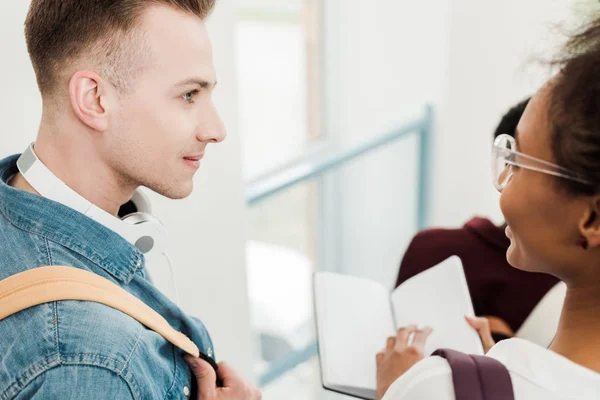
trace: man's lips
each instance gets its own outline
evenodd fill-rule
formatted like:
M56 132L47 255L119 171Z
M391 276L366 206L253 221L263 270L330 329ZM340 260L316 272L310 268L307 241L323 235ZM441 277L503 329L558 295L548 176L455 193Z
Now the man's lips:
M198 169L200 165L200 161L204 156L204 152L200 154L192 155L183 157L184 163L190 167L194 169Z
M204 153L194 155L186 156L185 155L184 159L193 161L197 161L201 160L204 156Z

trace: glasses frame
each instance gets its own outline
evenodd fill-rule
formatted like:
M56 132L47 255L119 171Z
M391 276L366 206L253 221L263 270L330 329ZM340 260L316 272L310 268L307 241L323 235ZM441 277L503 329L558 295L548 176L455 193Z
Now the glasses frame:
M510 180L512 172L507 166L514 166L578 182L583 184L590 185L590 182L580 177L573 171L553 163L531 156L527 155L516 150L517 147L515 138L507 134L501 134L495 139L492 152L492 168L494 185L498 191L502 191ZM498 161L502 160L505 164L503 171L498 171ZM510 144L510 148L501 145L505 141ZM505 174L508 168L508 175Z

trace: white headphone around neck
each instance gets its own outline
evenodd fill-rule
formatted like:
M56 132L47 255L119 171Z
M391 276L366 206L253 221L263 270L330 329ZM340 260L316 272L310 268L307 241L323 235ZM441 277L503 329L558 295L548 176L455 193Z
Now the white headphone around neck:
M150 208L150 203L144 194L137 190L131 200L138 210L143 210L147 212L135 212L120 218L114 216L96 206L69 187L51 172L39 159L34 150L34 143L32 143L19 158L17 162L17 167L25 179L40 195L69 207L85 215L118 234L139 249L145 255L146 261L166 253L167 241L167 232L164 226L155 218L149 214Z

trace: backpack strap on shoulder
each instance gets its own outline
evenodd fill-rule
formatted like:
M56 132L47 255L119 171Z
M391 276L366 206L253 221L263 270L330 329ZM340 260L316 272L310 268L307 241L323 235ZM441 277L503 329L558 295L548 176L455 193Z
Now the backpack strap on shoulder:
M65 300L75 300L96 302L111 307L128 315L162 336L168 341L185 352L195 357L200 357L199 348L184 334L175 330L162 316L139 299L112 282L98 275L88 271L72 267L54 266L34 268L11 276L0 282L0 321L13 314L34 306L50 302Z
M431 354L445 358L448 362L451 368L456 400L514 400L514 393L512 383L509 372L503 364L491 357L470 355L450 349L441 349Z

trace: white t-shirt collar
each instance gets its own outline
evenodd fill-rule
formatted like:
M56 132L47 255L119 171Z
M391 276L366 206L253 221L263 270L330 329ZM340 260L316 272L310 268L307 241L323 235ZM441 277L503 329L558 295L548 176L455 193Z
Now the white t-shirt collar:
M564 357L550 350L528 341L515 338L500 342L489 351L487 355L500 361L510 370L512 374L516 374L539 386L546 388L562 397L567 398L581 399L586 398L600 399L600 374L575 363ZM591 389L596 393L590 393Z

